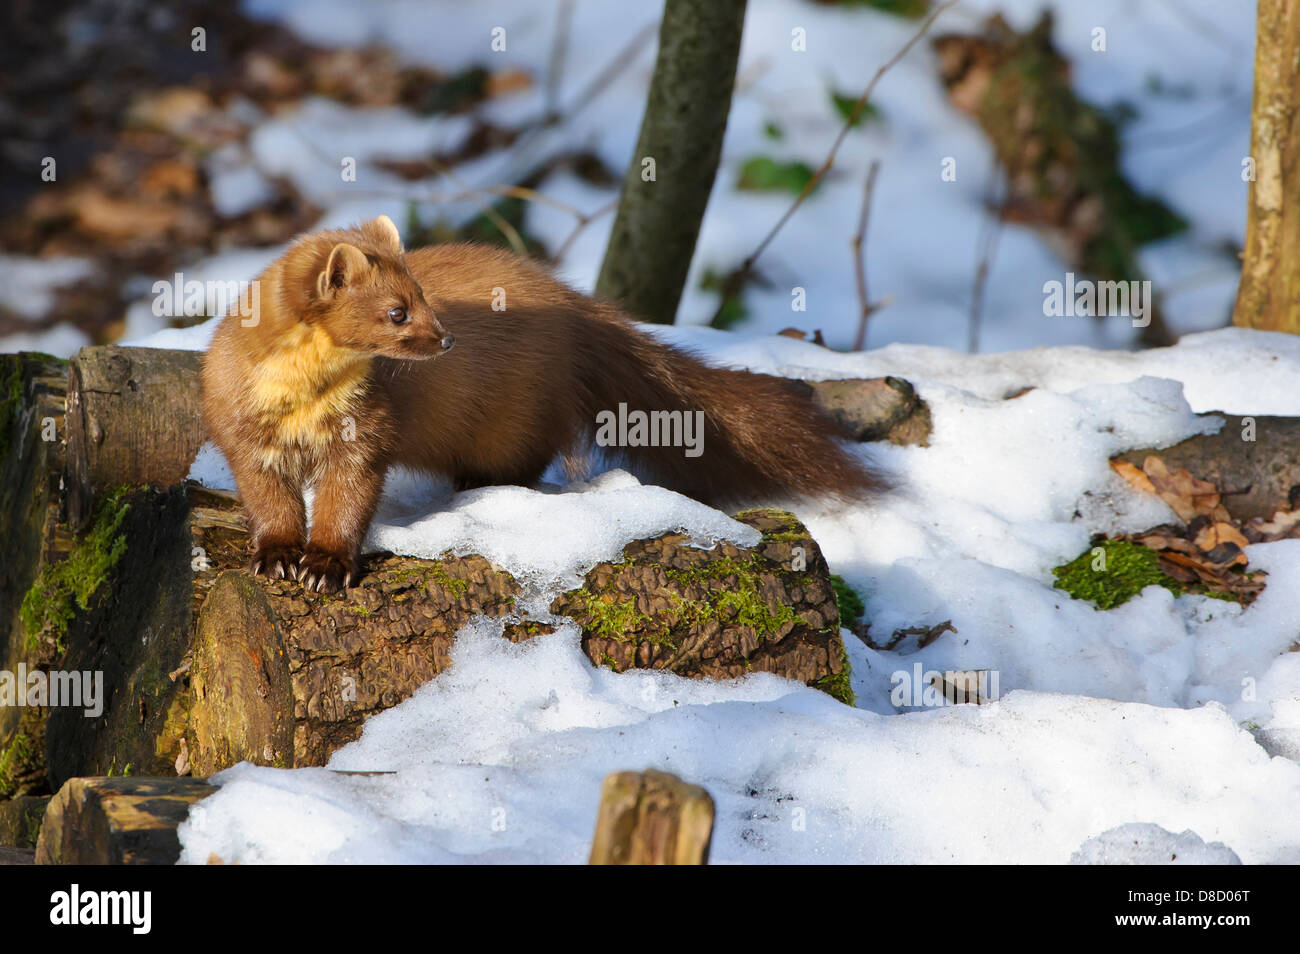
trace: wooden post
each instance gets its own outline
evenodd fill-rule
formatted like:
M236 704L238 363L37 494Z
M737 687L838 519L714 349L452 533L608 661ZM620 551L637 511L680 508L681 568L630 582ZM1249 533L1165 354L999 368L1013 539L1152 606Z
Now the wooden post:
M71 360L68 372L66 493L69 526L79 533L92 519L98 495L119 485L182 484L205 436L201 415L199 376L201 352L105 346L84 348Z
M638 865L707 864L714 816L714 802L703 788L688 784L670 774L647 769L645 773L625 772L612 774L605 779L590 859L592 865Z

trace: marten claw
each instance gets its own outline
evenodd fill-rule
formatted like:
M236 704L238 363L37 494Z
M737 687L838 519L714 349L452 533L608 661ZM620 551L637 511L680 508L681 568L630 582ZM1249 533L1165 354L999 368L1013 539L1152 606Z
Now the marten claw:
M331 593L350 586L355 576L355 568L348 559L323 550L309 548L300 558L297 574L306 589L322 593Z
M279 580L293 576L297 563L297 548L278 545L265 545L257 548L250 562L250 571L255 575L261 574L272 580Z

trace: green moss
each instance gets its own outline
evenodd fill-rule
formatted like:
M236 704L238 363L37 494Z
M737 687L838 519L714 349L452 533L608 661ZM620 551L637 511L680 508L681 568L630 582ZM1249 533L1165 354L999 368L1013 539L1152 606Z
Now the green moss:
M9 744L0 751L0 798L8 798L14 795L21 779L39 768L40 761L38 747L30 735L20 728L12 738Z
M839 612L840 626L850 628L860 620L865 610L863 602L857 593L838 574L830 574L830 580L836 596Z
M43 567L22 601L20 616L27 635L28 647L35 650L42 635L52 635L57 648L62 651L67 626L78 609L88 611L91 598L106 580L126 550L126 538L119 530L130 505L124 501L130 489L123 487L115 490L100 503L92 527L63 561Z
M604 595L582 593L580 599L584 596L583 605L588 621L585 628L597 636L623 641L633 638L633 630L650 622L650 618L638 612L635 605L635 598L618 601Z
M445 562L429 566L428 577L458 598L462 597L469 590L467 581L450 575L447 571Z
M1055 585L1075 598L1093 602L1099 609L1110 609L1127 601L1151 585L1163 586L1177 596L1187 591L1187 587L1160 571L1157 552L1139 544L1121 540L1105 540L1098 545L1104 552L1104 570L1093 569L1096 558L1092 548L1073 560L1054 569Z
M856 697L851 687L851 665L845 648L842 642L838 645L840 650L841 671L837 673L829 673L814 683L815 687L849 706L856 706Z

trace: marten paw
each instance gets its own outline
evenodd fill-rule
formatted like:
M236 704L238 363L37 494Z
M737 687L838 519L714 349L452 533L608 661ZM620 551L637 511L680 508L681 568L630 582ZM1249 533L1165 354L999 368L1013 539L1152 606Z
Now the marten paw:
M331 593L350 586L358 574L356 562L345 556L310 545L300 559L297 571L297 577L307 589L325 593Z
M269 542L257 546L249 564L250 571L255 575L260 574L274 580L297 577L298 565L302 550L300 546Z

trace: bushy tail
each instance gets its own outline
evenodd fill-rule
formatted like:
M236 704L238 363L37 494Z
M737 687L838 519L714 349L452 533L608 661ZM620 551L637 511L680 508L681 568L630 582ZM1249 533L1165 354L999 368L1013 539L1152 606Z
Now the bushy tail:
M618 315L586 320L576 343L579 414L606 455L625 464L642 478L714 505L788 495L858 497L883 488L885 482L839 444L839 432L795 382L775 376L711 367L691 354L653 340ZM622 404L628 419L635 420L633 412L641 411L652 421L665 422L662 412L689 414L702 411L703 433L698 456L688 456L683 446L613 446L601 441L596 423L616 421Z

